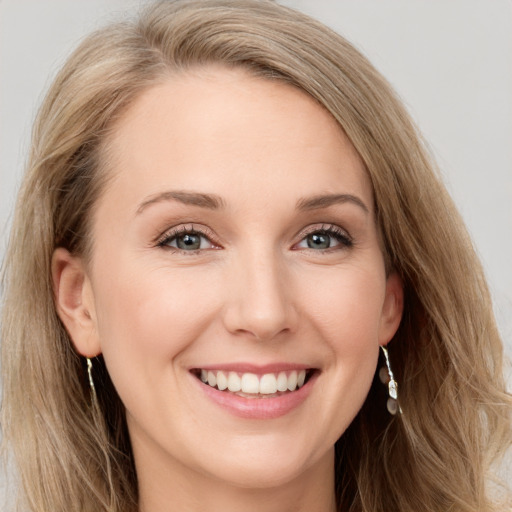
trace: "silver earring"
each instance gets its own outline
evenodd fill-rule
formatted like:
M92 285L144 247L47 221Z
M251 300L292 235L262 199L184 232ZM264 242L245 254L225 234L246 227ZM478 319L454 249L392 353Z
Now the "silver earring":
M396 415L398 411L401 415L402 411L398 403L398 383L395 381L393 373L391 369L389 357L386 347L381 346L382 351L384 355L385 359L386 366L381 368L379 372L379 378L383 384L387 384L388 388L389 397L387 401L387 409L390 414Z
M92 373L93 366L90 358L86 358L87 364L87 369L90 388L91 392L92 400L94 405L97 405L97 397L94 383Z

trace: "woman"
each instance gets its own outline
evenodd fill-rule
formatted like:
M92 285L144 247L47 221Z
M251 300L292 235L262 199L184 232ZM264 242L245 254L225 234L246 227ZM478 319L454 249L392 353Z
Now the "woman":
M437 176L415 128L387 83L351 45L319 23L269 1L166 2L153 6L134 23L111 26L90 36L68 61L54 83L38 117L27 175L20 196L6 264L3 322L4 436L14 451L28 510L243 510L486 511L494 508L487 487L491 465L510 443L510 402L502 378L502 351L483 274L458 214Z

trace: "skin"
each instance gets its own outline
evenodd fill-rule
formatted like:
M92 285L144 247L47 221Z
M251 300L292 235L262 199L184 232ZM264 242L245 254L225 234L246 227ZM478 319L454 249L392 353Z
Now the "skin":
M53 269L58 311L79 353L90 358L102 353L126 411L139 481L142 511L271 511L334 510L334 444L362 407L376 369L379 346L389 343L400 322L403 297L399 277L386 274L373 209L372 189L360 157L332 117L306 94L285 84L254 78L242 71L211 67L175 76L143 93L118 122L109 146L111 181L96 206L93 225L94 249L90 264L60 248L54 254ZM317 368L318 377L305 401L286 415L272 419L240 419L207 398L189 368L240 361L261 364L287 362ZM179 250L171 237L165 246L159 245L171 229L205 231L199 251ZM176 200L176 191L214 194L223 204L218 209ZM330 248L308 247L308 234L333 226L344 235L340 240L327 236ZM351 195L354 199L297 210L301 200L328 194Z

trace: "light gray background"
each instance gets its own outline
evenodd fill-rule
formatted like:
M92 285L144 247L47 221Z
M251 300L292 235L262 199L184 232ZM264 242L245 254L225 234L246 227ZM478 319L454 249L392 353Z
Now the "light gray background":
M282 0L287 5L294 6L320 19L344 35L363 51L396 88L427 138L443 172L448 187L463 214L485 266L493 295L495 310L509 356L512 352L512 0ZM83 36L95 28L137 10L144 0L0 0L0 257L3 257L12 207L28 148L31 125L43 92L65 58ZM507 375L512 385L510 366Z

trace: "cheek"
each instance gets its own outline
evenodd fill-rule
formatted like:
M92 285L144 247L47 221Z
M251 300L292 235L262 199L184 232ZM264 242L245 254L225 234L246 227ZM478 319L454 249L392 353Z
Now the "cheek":
M315 332L327 346L329 351L327 373L330 379L323 381L323 395L330 398L325 421L330 417L339 418L333 422L333 436L337 437L346 429L361 407L371 386L378 360L379 330L383 302L385 294L385 275L378 265L374 267L359 268L349 267L342 268L328 276L316 276L316 286L303 290L307 305L304 312Z
M212 289L208 284L208 277L188 272L171 271L166 269L142 268L132 271L128 265L124 267L118 263L116 275L105 275L96 291L98 331L103 354L110 364L122 366L129 360L141 370L147 363L147 373L151 374L150 363L165 365L197 338L211 318L218 305L218 301L213 294L203 292Z
M317 272L308 283L304 281L299 292L302 298L303 311L331 343L335 349L349 353L363 351L367 343L377 343L383 303L385 294L385 275L378 265L372 266L356 266L348 265L342 268L331 269L327 272Z
M202 293L202 289L211 290L207 276L193 276L193 272L183 272L161 268L138 268L135 273L128 265L124 267L118 263L115 276L105 276L98 290L98 330L102 353L112 381L128 412L144 424L143 418L151 418L166 404L168 410L183 410L184 405L180 402L179 393L169 393L168 390L180 390L184 384L179 379L183 357L207 328L218 305L218 300L213 293Z

